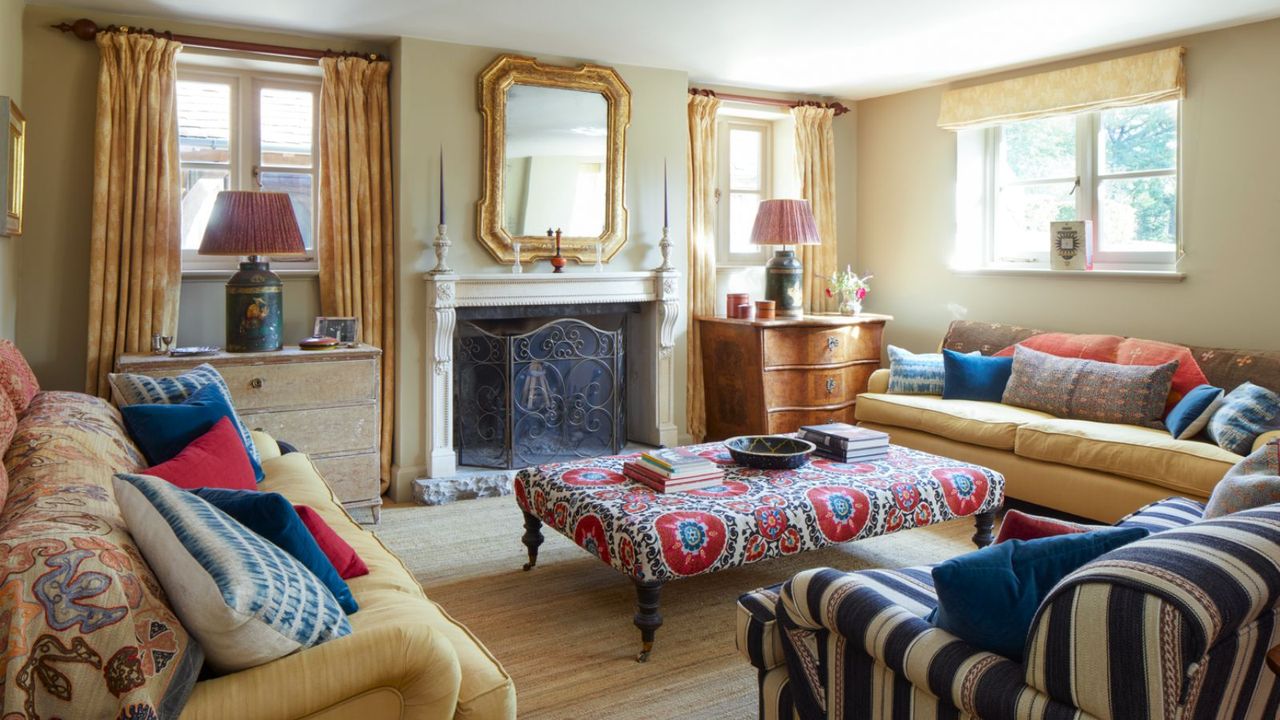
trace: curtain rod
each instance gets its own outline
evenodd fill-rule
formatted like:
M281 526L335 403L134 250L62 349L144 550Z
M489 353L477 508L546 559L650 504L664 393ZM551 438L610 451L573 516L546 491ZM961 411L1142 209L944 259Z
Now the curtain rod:
M375 61L388 59L378 53L365 53L349 51L319 50L250 42L218 39L178 34L167 31L112 25L103 27L91 20L82 18L70 23L64 22L50 26L64 33L70 33L80 40L93 41L100 32L119 32L149 35L179 42L189 47L235 51L320 61L324 57L359 57Z
M821 107L833 109L836 116L842 115L850 111L848 107L838 102L825 103L813 101L796 101L717 92L709 89L690 88L688 94L715 97L725 100L753 104L793 108L803 106Z

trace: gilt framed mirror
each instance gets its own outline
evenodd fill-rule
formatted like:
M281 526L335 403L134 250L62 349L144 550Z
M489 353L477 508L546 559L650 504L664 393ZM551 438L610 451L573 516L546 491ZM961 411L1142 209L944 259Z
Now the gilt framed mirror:
M479 102L483 126L482 145L483 191L477 207L478 239L500 263L514 263L513 243L519 243L521 262L551 258L555 253L555 244L546 231L561 229L561 255L572 261L595 263L596 243L601 243L605 262L614 256L627 241L627 209L625 203L626 130L630 122L631 90L613 68L587 64L576 67L544 65L529 57L501 54L479 75Z

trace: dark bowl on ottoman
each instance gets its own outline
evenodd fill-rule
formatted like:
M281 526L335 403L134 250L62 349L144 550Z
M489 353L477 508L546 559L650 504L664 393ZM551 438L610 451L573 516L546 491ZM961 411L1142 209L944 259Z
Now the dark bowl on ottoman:
M737 436L724 441L724 445L738 464L752 468L777 470L797 468L805 464L816 447L813 443L793 437L776 435Z

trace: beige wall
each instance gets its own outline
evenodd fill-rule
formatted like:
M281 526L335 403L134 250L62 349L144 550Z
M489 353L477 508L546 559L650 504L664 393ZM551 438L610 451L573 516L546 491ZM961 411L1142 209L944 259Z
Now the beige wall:
M24 111L26 110L22 95L22 17L24 5L23 0L0 0L0 96L12 97ZM17 248L22 239L0 236L0 338L12 339L16 337L17 290Z
M23 270L16 283L18 315L17 341L45 388L82 390L86 349L88 265L91 211L93 139L98 58L96 47L51 29L49 25L83 16L83 10L29 6L22 24L22 66L26 89L23 106L29 122L26 233L17 246L17 259ZM222 279L187 280L183 282L178 343L224 345ZM96 22L166 28L176 32L314 48L345 47L365 51L385 51L384 47L321 37L288 35L94 12ZM318 291L315 277L287 278L285 292L285 340L292 341L310 334L311 323L318 310ZM4 281L4 240L0 237L0 282ZM9 286L0 286L0 308L4 308ZM0 335L4 335L4 316L0 313ZM8 47L3 43L0 57L8 57ZM11 26L0 19L0 33Z
M395 458L398 494L404 493L425 462L421 417L426 414L423 378L424 366L425 287L422 273L435 265L431 245L438 220L438 154L443 146L445 154L448 229L453 245L449 258L453 269L466 273L509 273L509 266L498 265L475 238L475 205L481 190L481 131L476 88L476 76L502 50L404 38L393 45L393 96L400 291L398 325L400 337L398 431ZM683 274L687 264L686 226L687 76L684 72L628 66L614 66L632 90L632 116L627 139L626 200L629 211L628 242L608 266L611 271L651 269L661 263L657 245L661 232L663 159L669 160L671 238L676 242L672 260ZM675 415L684 434L685 307L682 303L675 356L677 383ZM585 60L609 65L607 58L570 59L539 55L540 62L572 65ZM548 272L548 263L526 266L526 272ZM590 271L571 264L567 271Z
M1266 81L1280 65L1280 20L1185 37L1151 47L1185 46L1188 94L1183 106L1182 228L1187 254L1179 269L1188 275L1183 283L1161 283L1093 277L977 277L954 274L946 267L954 236L955 135L935 128L942 86L859 102L858 109L858 265L877 273L866 308L896 316L886 331L886 341L920 351L935 347L952 318L1007 322L1053 329L1136 335L1195 344L1264 349L1280 349L1280 322L1276 315L1276 269L1280 264L1276 217L1280 207L1280 144L1274 140L1280 96Z

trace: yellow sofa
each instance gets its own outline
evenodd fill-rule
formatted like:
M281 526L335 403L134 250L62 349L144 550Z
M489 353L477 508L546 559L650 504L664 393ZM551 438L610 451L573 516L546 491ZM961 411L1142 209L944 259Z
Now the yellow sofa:
M1006 496L1110 523L1148 503L1174 495L1205 501L1225 472L1242 457L1205 441L1175 439L1163 429L1063 419L1033 410L990 402L943 399L939 396L888 394L889 370L881 369L872 374L867 392L858 396L854 412L859 424L889 433L893 443L988 466L1004 475ZM1280 353L1244 353L1230 350L1193 348L1211 382L1230 390L1245 379L1232 373L1254 371L1257 384L1277 388L1271 375L1280 364ZM986 323L953 322L942 346L966 352L976 350L990 354L1040 331ZM1211 363L1221 363L1229 353L1235 359L1248 357L1248 362L1225 362L1221 370ZM1256 448L1280 433L1268 433L1257 440Z
M347 581L361 609L350 617L353 634L246 671L198 682L181 716L185 720L224 718L311 718L365 720L388 718L451 718L462 719L515 718L515 691L511 678L477 638L428 598L400 560L345 512L304 453L280 454L273 439L256 431L253 436L262 458L265 477L259 489L281 493L293 503L311 506L353 547L370 568L370 574Z

